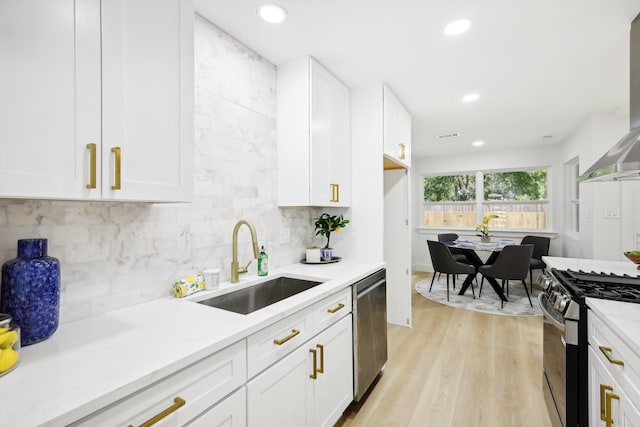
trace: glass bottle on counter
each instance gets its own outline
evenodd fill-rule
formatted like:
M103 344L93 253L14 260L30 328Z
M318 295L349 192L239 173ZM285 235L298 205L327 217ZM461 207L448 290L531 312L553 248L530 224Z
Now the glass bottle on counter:
M260 276L264 276L268 275L268 255L266 254L264 246L262 246L258 258L258 275Z

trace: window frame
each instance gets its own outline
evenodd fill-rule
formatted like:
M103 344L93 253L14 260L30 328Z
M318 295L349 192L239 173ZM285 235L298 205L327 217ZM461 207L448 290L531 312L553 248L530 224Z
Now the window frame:
M457 172L438 174L422 174L422 183L426 177L460 175L471 174L475 173L476 177L476 194L475 201L455 202L428 202L424 201L424 188L421 193L422 203L422 228L445 229L451 229L453 228L474 231L475 225L471 227L464 227L445 225L424 225L425 208L430 205L443 205L476 204L476 225L482 222L486 205L497 204L527 205L525 204L547 205L546 211L547 219L545 229L527 228L509 228L505 227L493 228L494 230L508 232L517 231L536 232L540 233L551 232L553 205L549 196L551 186L552 175L550 166L539 166L535 167L504 169L493 169L463 172ZM535 171L544 169L547 173L547 198L538 200L484 200L484 174L526 171Z

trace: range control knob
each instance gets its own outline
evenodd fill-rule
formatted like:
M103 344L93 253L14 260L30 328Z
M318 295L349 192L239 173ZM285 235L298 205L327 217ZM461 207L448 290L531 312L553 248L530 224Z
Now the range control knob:
M561 312L564 312L570 300L569 296L564 295L560 295L557 299L554 305L554 308Z

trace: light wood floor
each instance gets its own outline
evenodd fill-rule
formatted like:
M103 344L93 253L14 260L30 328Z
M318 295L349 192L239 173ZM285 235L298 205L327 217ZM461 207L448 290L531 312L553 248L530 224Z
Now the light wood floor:
M390 325L388 329L389 360L377 384L363 402L351 404L337 425L341 427L372 426L428 426L545 427L551 426L542 392L542 317L510 317L484 314L445 306L431 301L417 294L414 289L412 297L413 329ZM413 284L430 276L430 274L414 275Z

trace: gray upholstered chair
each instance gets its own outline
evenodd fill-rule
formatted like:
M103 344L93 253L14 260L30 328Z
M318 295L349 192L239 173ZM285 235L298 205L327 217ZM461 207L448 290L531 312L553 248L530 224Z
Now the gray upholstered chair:
M544 256L548 255L550 243L550 238L546 237L534 236L525 236L522 240L521 244L532 244L534 248L532 256L530 260L529 272L531 291L532 293L533 289L532 270L537 269L543 269L546 267L545 263L540 259Z
M453 257L456 262L460 262L466 264L470 264L462 249L449 247L448 248ZM458 239L458 234L454 233L442 233L437 235L438 241L447 244L451 243ZM456 276L454 274L453 279L453 288L454 290L456 285L455 280ZM438 279L441 277L439 275Z
M525 245L512 245L504 247L495 261L492 265L483 265L478 268L478 272L487 277L497 279L501 279L503 288L506 282L508 293L508 280L521 280L524 287L531 306L533 307L528 289L525 280L529 271L530 260L533 252L533 245L527 244ZM479 295L481 294L482 288L481 284ZM501 301L501 306L503 305L503 301Z
M435 279L435 273L445 273L447 276L447 302L449 299L449 274L465 274L468 276L472 276L475 280L475 268L473 265L461 263L456 261L446 245L444 243L435 241L428 240L427 242L434 271L432 281L429 289L430 293ZM472 293L475 299L475 294L472 281L471 283Z

